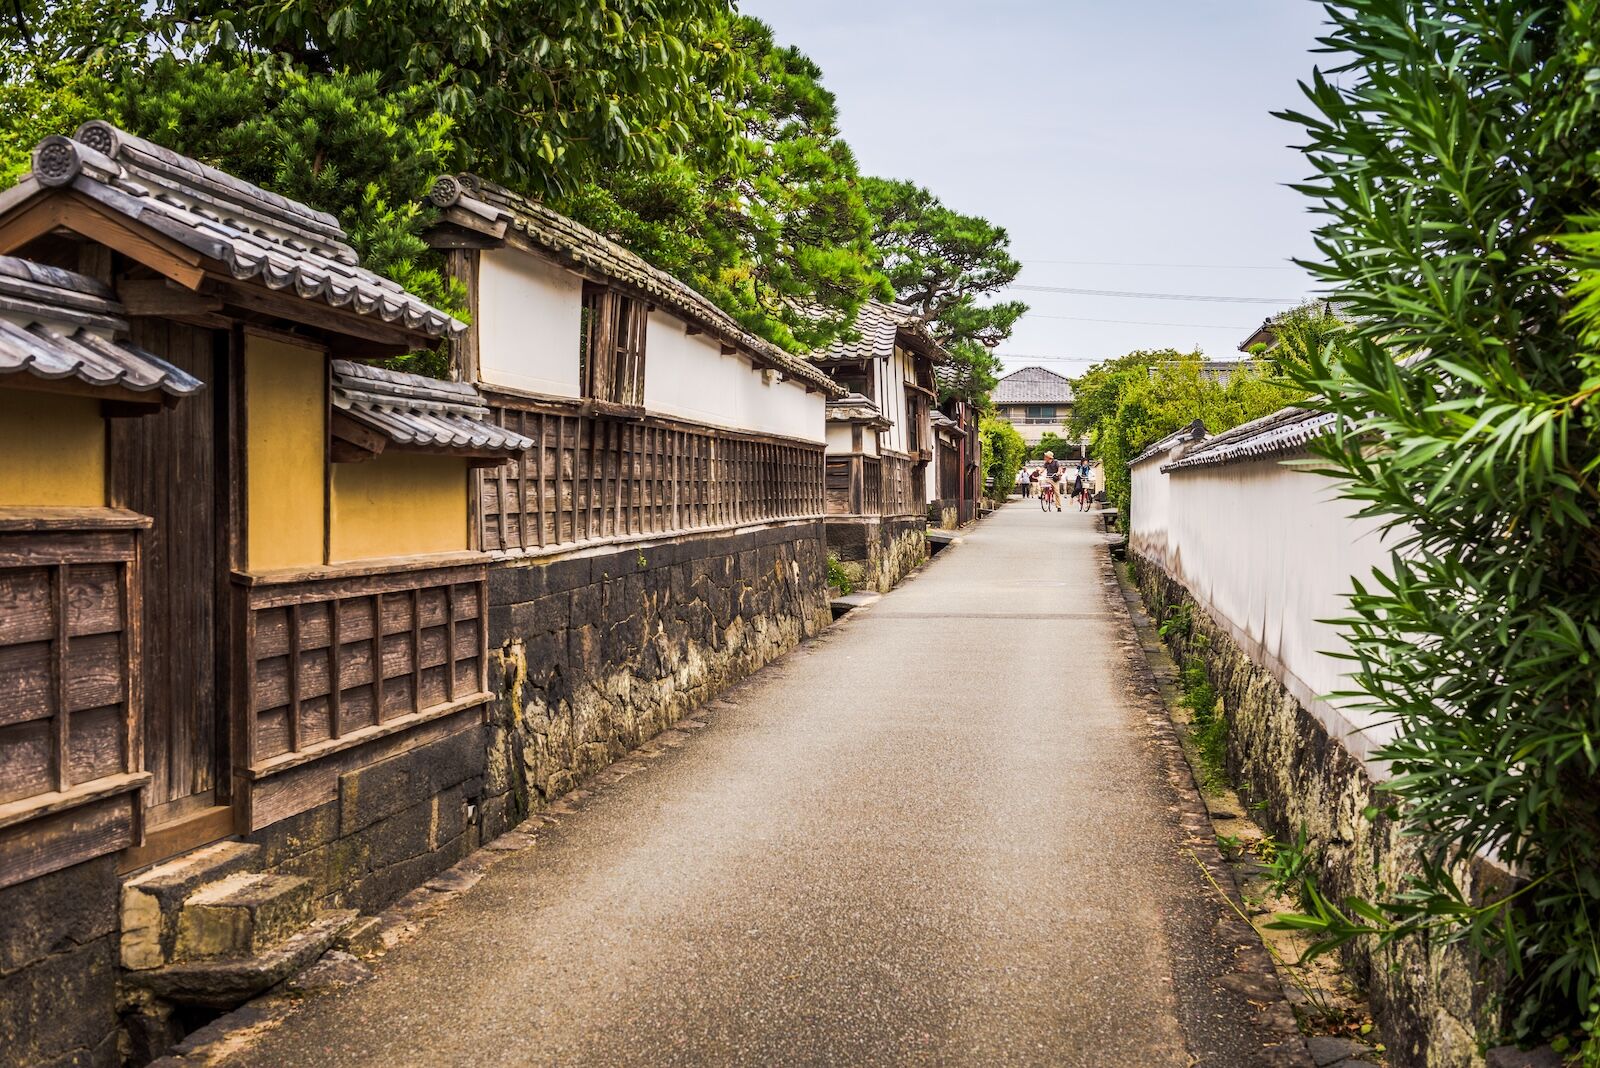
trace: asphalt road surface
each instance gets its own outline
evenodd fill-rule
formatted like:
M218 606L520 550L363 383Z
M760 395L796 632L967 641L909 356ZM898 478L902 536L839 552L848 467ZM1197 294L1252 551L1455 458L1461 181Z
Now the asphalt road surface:
M1030 501L1003 509L897 591L733 690L686 742L592 797L444 909L417 936L380 959L369 982L314 996L232 1062L273 1066L556 1065L917 1065L1248 1066L1274 1063L1249 997L1229 987L1228 917L1185 846L1175 788L1148 721L1129 699L1128 623L1107 585L1097 520L1074 512L1045 515Z

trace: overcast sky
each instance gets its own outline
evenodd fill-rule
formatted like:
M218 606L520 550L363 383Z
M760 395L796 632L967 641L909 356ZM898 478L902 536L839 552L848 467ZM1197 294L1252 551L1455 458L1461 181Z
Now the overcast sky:
M772 0L741 0L741 10L772 23L780 41L796 45L818 62L839 102L843 130L865 173L916 180L958 210L982 215L1008 228L1014 253L1025 265L1018 284L1121 291L1297 299L1313 291L1313 281L1286 261L1312 252L1305 198L1283 186L1307 176L1307 165L1290 147L1297 130L1267 112L1300 104L1297 80L1310 74L1321 8L1308 0ZM1070 375L1096 360L1140 348L1172 346L1225 357L1276 305L1018 292L1033 308L1001 351L1010 370L1035 362Z

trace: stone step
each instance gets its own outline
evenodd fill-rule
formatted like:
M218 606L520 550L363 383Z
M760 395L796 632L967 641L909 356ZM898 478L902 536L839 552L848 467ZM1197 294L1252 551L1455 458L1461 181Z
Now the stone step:
M182 905L172 962L255 956L280 943L311 923L313 915L311 882L297 876L242 871L195 890Z
M328 910L313 915L308 925L265 951L250 956L175 963L127 975L128 981L173 1004L230 1010L305 969L331 948L358 916L356 910Z
M121 909L122 915L121 955L123 966L129 969L154 968L169 962L176 942L179 917L184 902L198 889L255 867L262 853L259 846L233 841L225 841L204 847L138 875L123 885Z

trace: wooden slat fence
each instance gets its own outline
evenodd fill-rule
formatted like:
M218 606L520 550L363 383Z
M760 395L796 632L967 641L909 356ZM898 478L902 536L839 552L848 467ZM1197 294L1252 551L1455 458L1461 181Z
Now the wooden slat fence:
M494 414L498 423L530 437L535 444L511 463L479 475L478 545L484 550L536 550L639 535L649 535L821 515L825 507L823 446L700 430L668 424L497 405Z
M923 515L926 510L916 476L917 466L916 461L896 456L882 456L881 461L881 488L879 510L881 514L889 516Z

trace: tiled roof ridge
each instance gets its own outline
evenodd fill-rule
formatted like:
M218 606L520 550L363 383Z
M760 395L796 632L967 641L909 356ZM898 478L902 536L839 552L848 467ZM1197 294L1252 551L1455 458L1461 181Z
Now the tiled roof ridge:
M466 325L424 302L393 281L360 267L335 218L123 131L102 120L82 124L74 138L51 136L40 141L33 151L33 171L0 196L0 206L9 207L45 189L69 188L107 210L132 220L222 266L232 278L242 281L258 280L271 290L288 290L301 299L316 300L431 337L457 336Z
M813 359L831 362L890 358L901 332L911 333L935 364L943 365L952 362L949 353L933 335L927 323L913 306L874 299L863 302L852 325L859 337L851 340L837 340L826 349L813 354Z
M1328 432L1337 423L1337 416L1299 405L1290 405L1213 436L1200 446L1161 468L1166 472L1188 468L1258 459L1299 451L1316 438Z
M745 329L728 313L683 280L651 264L629 248L535 200L476 175L466 172L438 177L429 193L430 203L441 209L458 207L490 220L503 211L509 224L537 244L637 288L677 312L704 323L754 354L759 360L833 397L843 389L806 359L790 353Z
M71 138L122 164L132 174L187 186L192 192L225 201L227 205L306 239L326 245L332 258L355 266L359 260L336 217L130 133L102 120L91 120L80 125Z
M0 312L19 316L31 315L51 321L114 331L126 329L123 310L110 287L86 275L12 256L0 256Z
M1159 454L1168 452L1182 441L1203 442L1207 432L1201 419L1196 418L1186 425L1159 438L1148 446L1127 463L1129 467L1136 465Z
M510 455L532 447L534 439L493 423L485 397L470 383L446 381L345 360L332 361L332 397L334 406L399 444L416 447L485 450Z

